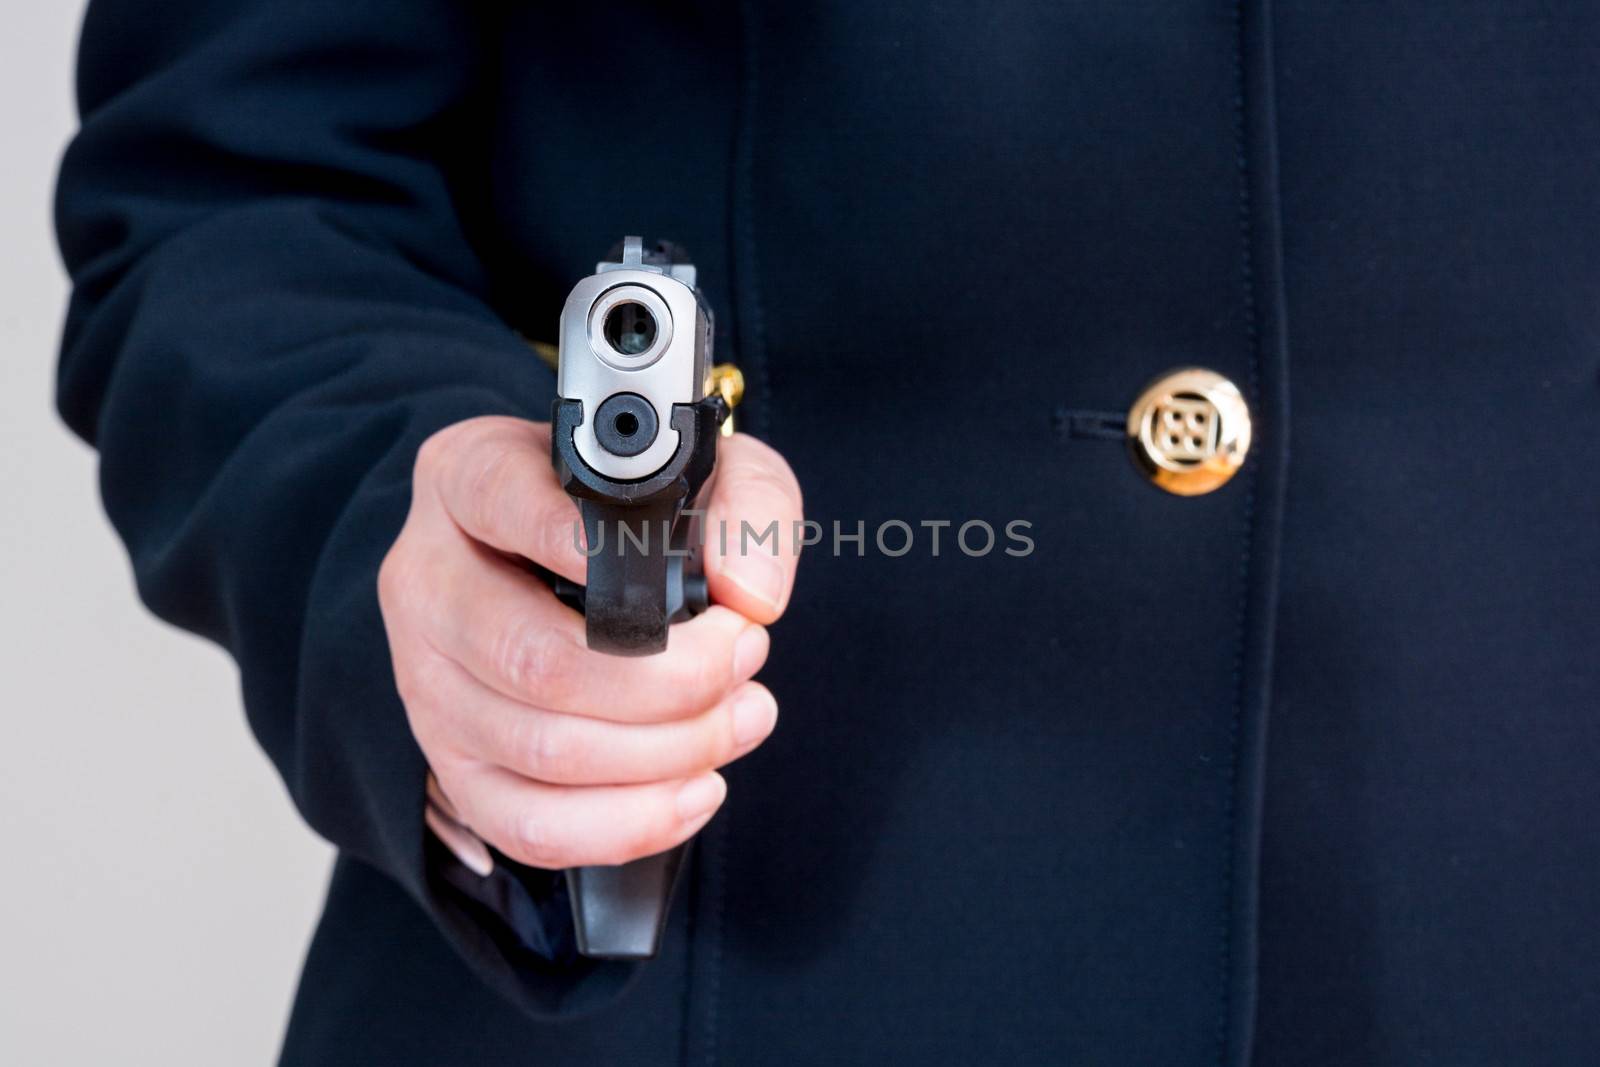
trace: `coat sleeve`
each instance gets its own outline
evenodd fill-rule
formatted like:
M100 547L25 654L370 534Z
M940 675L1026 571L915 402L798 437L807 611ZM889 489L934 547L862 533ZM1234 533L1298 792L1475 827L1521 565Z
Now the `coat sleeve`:
M463 234L456 206L482 176L479 15L468 0L94 0L82 32L78 92L83 126L63 160L56 203L59 243L74 284L59 369L58 407L71 428L99 448L104 506L129 551L141 596L158 616L223 644L238 660L249 722L309 824L341 849L397 879L487 983L541 1017L576 1012L617 992L638 966L587 962L560 950L559 930L514 930L507 911L551 921L555 879L528 872L486 894L465 892L423 827L425 767L395 690L376 597L376 569L406 516L415 450L431 432L464 418L493 413L547 419L554 380L487 305L484 272Z

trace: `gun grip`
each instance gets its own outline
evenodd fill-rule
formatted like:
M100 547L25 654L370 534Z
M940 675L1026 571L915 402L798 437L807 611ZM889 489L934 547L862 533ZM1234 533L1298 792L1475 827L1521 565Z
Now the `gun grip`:
M642 960L654 957L659 949L673 889L690 843L686 842L667 851L619 865L573 868L566 871L579 951L584 957L619 960Z

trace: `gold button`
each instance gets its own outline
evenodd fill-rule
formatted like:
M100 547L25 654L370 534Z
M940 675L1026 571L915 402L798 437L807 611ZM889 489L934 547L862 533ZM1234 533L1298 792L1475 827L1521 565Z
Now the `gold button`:
M1130 408L1126 428L1131 452L1137 465L1158 487L1179 496L1193 496L1209 493L1229 481L1244 462L1251 443L1251 419L1244 398L1232 381L1210 370L1190 367L1169 371L1147 387Z

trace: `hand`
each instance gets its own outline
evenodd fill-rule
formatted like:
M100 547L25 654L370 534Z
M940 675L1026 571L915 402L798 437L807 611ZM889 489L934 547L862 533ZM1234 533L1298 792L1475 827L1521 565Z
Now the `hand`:
M664 851L694 835L721 806L727 786L715 769L757 748L776 725L777 705L769 690L750 680L768 657L768 625L782 614L792 586L797 551L793 530L802 513L799 487L785 461L765 444L741 434L723 440L706 518L706 571L713 606L700 617L672 627L666 653L625 659L588 650L583 620L519 563L518 556L582 583L587 564L576 540L577 508L559 487L551 465L549 424L485 416L455 424L424 442L415 463L412 508L379 573L378 590L397 682L411 725L454 818L513 860L543 868L615 864ZM760 531L776 519L781 534L776 557L770 540L740 553L741 519ZM714 532L727 522L727 556Z

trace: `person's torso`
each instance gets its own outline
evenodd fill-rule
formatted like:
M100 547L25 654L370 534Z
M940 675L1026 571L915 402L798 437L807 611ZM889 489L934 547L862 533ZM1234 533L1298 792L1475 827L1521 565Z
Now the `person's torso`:
M1600 1055L1600 862L1585 840L1599 813L1600 504L1588 462L1600 437L1600 18L1576 4L1516 11L1486 3L1363 7L1234 4L582 5L507 16L484 158L460 160L459 198L508 320L533 338L552 338L561 295L625 232L680 241L694 254L717 317L718 355L743 367L749 392L736 417L790 458L824 539L809 550L765 675L783 710L774 739L729 770L730 800L701 841L666 954L629 998L590 1021L540 1027L463 989L432 1024L496 1062L559 1063L1215 1063L1305 1064L1572 1063ZM1153 488L1129 460L1114 423L1149 379L1185 364L1214 369L1240 385L1252 410L1255 441L1243 472L1217 492L1185 499ZM997 532L990 552L968 554L955 537L973 519ZM876 538L895 519L911 528L912 550L892 557ZM1010 521L1030 522L1031 554L1006 554Z

